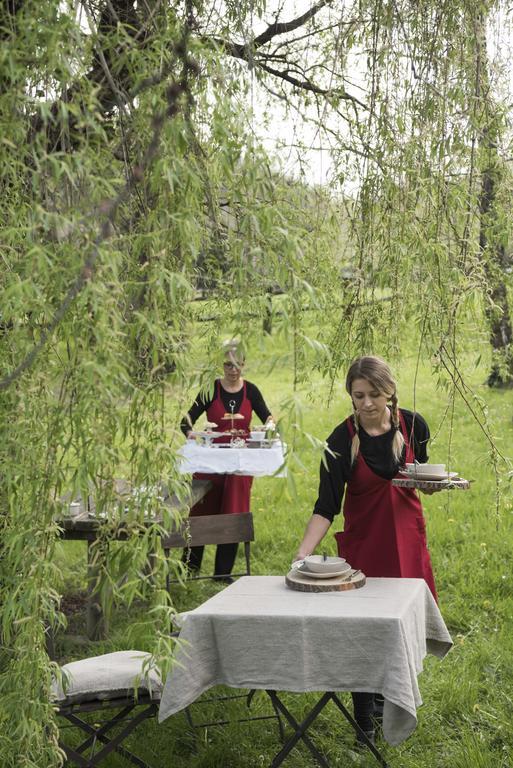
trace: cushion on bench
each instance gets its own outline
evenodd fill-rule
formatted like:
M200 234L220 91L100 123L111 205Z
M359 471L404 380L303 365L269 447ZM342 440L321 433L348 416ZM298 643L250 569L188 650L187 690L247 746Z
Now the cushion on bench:
M115 652L71 662L61 667L64 686L55 679L52 685L52 697L59 705L81 703L94 700L109 700L133 695L136 691L140 694L149 694L152 698L159 699L162 691L162 682L158 670L150 668L143 672L143 665L146 660L151 658L151 654L139 651L128 650Z

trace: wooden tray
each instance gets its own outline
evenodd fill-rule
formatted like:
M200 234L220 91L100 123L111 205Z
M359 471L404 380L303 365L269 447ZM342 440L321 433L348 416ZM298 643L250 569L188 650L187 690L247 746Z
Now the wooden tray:
M344 575L328 579L312 579L305 575L300 573L294 568L289 571L285 578L286 585L290 588L298 591L319 593L320 592L345 591L359 588L364 586L366 582L366 577L360 570L354 577L348 578Z
M421 490L429 490L433 491L438 490L448 490L455 489L466 490L470 488L470 482L462 478L457 478L450 480L426 480L411 478L396 478L392 480L392 486L407 488L415 488Z

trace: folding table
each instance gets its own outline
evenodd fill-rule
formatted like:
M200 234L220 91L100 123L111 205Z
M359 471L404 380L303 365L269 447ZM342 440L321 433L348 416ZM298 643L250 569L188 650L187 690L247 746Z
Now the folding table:
M416 727L416 709L422 703L417 682L426 652L443 658L453 643L438 608L425 582L420 579L368 579L365 587L354 591L321 593L296 592L286 588L284 576L251 576L242 578L195 609L180 616L181 640L174 665L165 683L159 711L159 721L187 707L212 686L223 685L235 688L264 689L295 731L273 759L272 768L280 764L299 740L303 741L319 763L326 768L328 763L315 747L307 733L322 709L332 701L356 731L357 725L336 694L341 691L363 691L380 693L384 696L383 737L394 746L407 738ZM299 724L280 698L279 692L321 692L322 696L305 719ZM382 765L387 765L378 751L372 752Z

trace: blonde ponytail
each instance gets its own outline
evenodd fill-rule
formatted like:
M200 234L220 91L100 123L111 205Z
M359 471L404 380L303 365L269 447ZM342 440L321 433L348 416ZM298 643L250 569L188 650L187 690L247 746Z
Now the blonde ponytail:
M397 395L395 391L391 397L391 419L394 430L394 434L392 442L392 452L394 459L397 463L401 463L403 449L405 444L404 438L400 426L398 403Z

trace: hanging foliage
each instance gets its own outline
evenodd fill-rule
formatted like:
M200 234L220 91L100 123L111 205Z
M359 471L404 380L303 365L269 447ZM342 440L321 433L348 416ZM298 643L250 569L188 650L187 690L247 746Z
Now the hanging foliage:
M493 369L502 382L510 379L511 349L507 319L510 174L506 163L507 119L484 42L487 23L508 4L453 0L363 0L335 3L320 0L298 16L287 2L277 15L263 0L223 4L85 0L81 2L10 0L0 9L0 201L2 221L0 291L0 763L8 765L52 767L61 761L49 695L52 667L44 650L47 627L62 624L55 562L56 522L70 496L90 496L105 519L96 551L104 610L142 597L150 605L140 638L160 663L172 657L169 632L173 609L164 586L168 568L181 568L161 555L160 532L172 524L159 492L162 483L185 499L186 486L175 464L180 420L193 390L211 387L224 335L257 339L263 326L287 339L297 387L315 364L333 380L351 357L366 350L399 357L404 324L417 328L419 354L432 356L441 380L469 402L498 457L482 410L469 390L459 362L467 341L460 336L460 319L473 312L479 330L485 316L498 340ZM331 191L286 177L264 151L257 127L273 121L274 108L254 97L264 91L293 118L315 124L319 136L331 145L335 170ZM198 296L208 297L208 312L219 321L198 326ZM294 396L289 402L291 435L301 421ZM115 490L120 477L136 491L127 499ZM115 540L121 521L129 535L121 548ZM281 294L278 315L269 298Z

